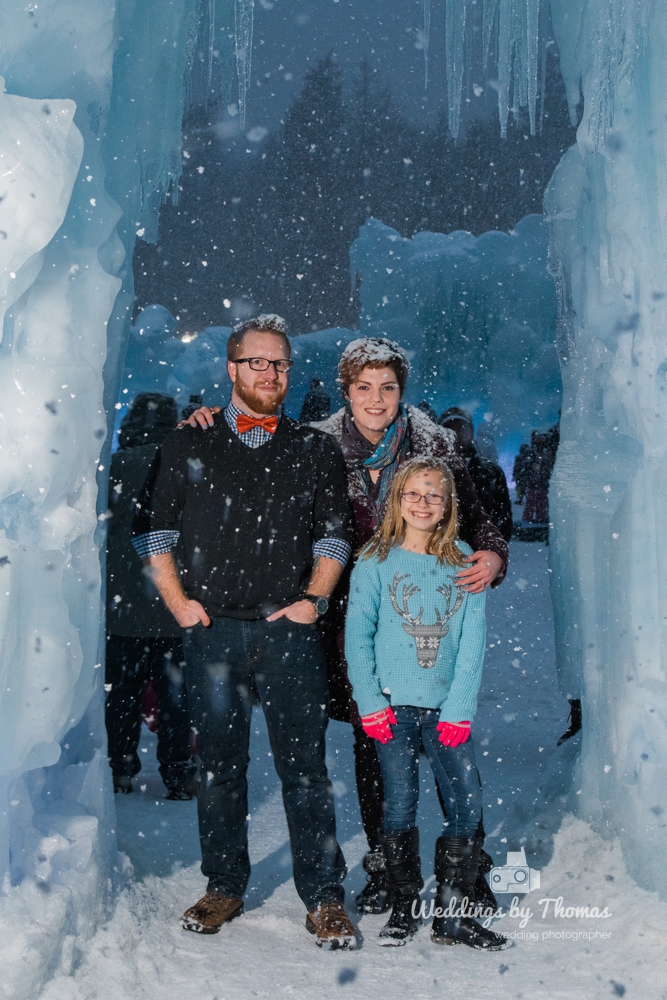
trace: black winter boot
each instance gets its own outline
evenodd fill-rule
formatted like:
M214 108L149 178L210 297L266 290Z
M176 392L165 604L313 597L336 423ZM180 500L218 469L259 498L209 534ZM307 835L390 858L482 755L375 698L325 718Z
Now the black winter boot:
M118 774L114 772L113 775L113 785L114 793L120 792L124 794L132 793L133 789L132 782L132 777L128 775Z
M385 859L391 894L392 910L390 918L380 933L378 943L384 946L403 946L415 933L421 921L420 912L420 891L423 886L419 853L419 832L415 829L382 835L382 846Z
M436 899L436 915L433 920L431 937L434 942L440 944L465 944L476 949L496 951L511 947L512 941L483 927L470 916L463 915L468 908L472 909L482 841L481 838L451 837L441 836L436 842L435 873L438 884ZM437 910L444 910L444 914L437 915Z
M369 874L369 879L365 887L356 897L355 901L358 912L366 914L381 914L387 911L391 904L388 878L384 855L379 847L377 850L367 852L363 860L363 868Z

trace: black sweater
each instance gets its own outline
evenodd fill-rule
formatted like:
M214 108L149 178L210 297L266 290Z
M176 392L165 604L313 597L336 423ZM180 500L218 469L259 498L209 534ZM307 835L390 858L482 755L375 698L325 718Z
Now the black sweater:
M181 533L185 551L185 565L182 578L187 597L200 601L210 615L257 620L292 602L307 587L313 564L312 545L323 538L341 539L352 545L354 540L344 461L337 445L328 435L282 416L275 437L257 449L248 448L229 427L222 412L207 431L187 427L169 434L157 455L134 526L134 537L150 531L175 530L182 511Z

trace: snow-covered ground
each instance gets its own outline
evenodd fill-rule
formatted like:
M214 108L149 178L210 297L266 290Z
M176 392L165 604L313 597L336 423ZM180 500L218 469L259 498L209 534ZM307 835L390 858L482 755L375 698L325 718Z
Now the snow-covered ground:
M180 929L180 913L204 893L205 881L200 872L195 803L167 802L156 768L153 737L144 729L144 766L131 796L116 796L118 845L128 858L128 880L113 917L78 953L74 946L64 966L42 994L42 1000L241 1000L246 998L304 1000L387 1000L390 996L416 1000L446 995L497 1000L624 997L648 1000L667 998L667 904L637 887L627 875L617 843L605 841L569 813L563 790L577 742L573 739L556 751L556 741L567 725L568 705L557 689L546 547L514 541L509 579L488 598L488 650L479 710L474 726L483 781L487 846L498 864L505 864L505 851L525 848L530 867L541 872L541 888L518 898L523 916L507 914L493 926L513 936L516 946L503 953L486 954L431 944L426 925L405 949L379 949L373 941L385 918L355 915L351 899L366 881L361 867L364 845L355 793L350 728L333 722L329 731L330 769L336 793L340 837L348 864L348 903L360 931L361 947L356 953L320 953L304 926L305 912L292 883L287 831L262 716L256 715L250 777L250 842L253 870L244 916L213 937L200 937ZM425 900L431 899L433 843L439 831L439 809L428 766L424 766L420 819ZM612 916L574 916L566 908L587 906ZM539 904L539 900L561 898L563 915L555 916L555 903ZM507 912L512 897L500 897Z

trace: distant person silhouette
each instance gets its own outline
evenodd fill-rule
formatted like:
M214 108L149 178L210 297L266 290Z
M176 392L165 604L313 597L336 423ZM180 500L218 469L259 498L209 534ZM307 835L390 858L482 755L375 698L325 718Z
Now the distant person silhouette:
M504 471L498 464L482 457L474 439L474 425L471 415L465 410L455 407L451 407L441 415L439 421L441 425L454 431L481 504L506 541L511 538L513 523L511 502Z
M190 394L189 399L189 403L185 406L183 408L181 412L181 422L186 421L192 413L202 405L203 401L203 395L198 393L196 394Z
M498 463L498 455L496 445L490 428L487 423L483 423L478 426L475 436L475 443L480 457L497 465Z
M524 443L520 447L513 466L513 476L515 481L516 501L517 504L522 504L524 499L527 485L529 469L531 461L531 450L530 445Z
M131 532L136 502L160 443L177 422L177 407L172 397L159 393L139 393L123 421L119 433L120 449L112 456L109 487L109 513L107 544L107 603L106 684L109 692L105 711L109 759L113 774L114 791L132 792L132 779L141 768L138 750L144 694L150 684L156 700L159 771L171 799L192 799L196 786L194 779L196 766L191 756L191 734L185 686L182 675L183 654L181 631L159 596L131 543Z
M549 519L548 490L550 478L554 462L554 453L552 444L549 434L533 431L531 435L531 444L530 459L527 464L526 489L526 500L522 519L527 522L546 524Z
M417 409L421 410L427 416L435 423L439 422L438 421L438 417L436 411L435 412L427 401L423 401L418 404Z
M325 390L323 382L317 378L313 378L310 382L309 390L304 400L299 417L299 422L304 423L308 423L323 420L329 417L330 413L331 403L330 397Z

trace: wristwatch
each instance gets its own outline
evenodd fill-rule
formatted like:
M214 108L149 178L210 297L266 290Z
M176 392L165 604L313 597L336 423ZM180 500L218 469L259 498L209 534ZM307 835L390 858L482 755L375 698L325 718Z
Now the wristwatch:
M308 593L301 594L301 599L309 601L315 608L318 616L322 616L327 612L329 605L329 601L324 597Z

